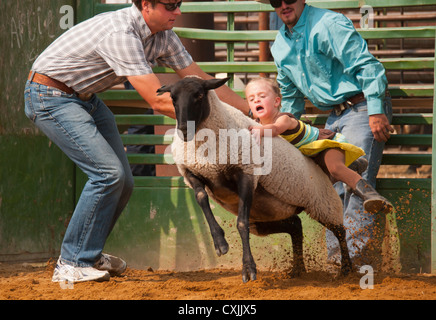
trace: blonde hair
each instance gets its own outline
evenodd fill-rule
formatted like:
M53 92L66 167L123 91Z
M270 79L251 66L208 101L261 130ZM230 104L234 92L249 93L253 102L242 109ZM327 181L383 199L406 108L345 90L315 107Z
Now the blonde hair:
M251 84L255 82L259 82L262 81L269 85L272 90L276 95L278 97L282 100L282 96L280 88L276 80L264 77L256 77L258 78L254 78L248 82L246 88ZM281 108L281 103L279 107L279 111Z

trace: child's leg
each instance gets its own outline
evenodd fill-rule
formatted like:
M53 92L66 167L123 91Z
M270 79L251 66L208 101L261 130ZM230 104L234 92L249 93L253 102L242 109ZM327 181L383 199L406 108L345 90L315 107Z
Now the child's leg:
M366 211L373 213L381 212L388 213L392 210L393 206L387 199L382 196L371 186L356 172L345 166L345 155L343 151L339 149L326 149L319 155L318 162L323 168L323 170L328 172L332 180L340 181L346 183L352 190L352 192L364 200L364 207Z
M323 164L333 180L343 182L353 189L354 189L357 183L362 177L356 172L345 166L345 154L343 150L337 149L325 149L320 155Z

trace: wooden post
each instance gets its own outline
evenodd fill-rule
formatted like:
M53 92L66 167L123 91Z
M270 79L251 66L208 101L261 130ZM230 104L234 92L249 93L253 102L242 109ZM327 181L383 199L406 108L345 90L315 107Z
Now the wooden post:
M269 57L269 42L260 42L259 45L259 62L268 61ZM259 15L259 30L269 30L269 12L260 12ZM260 73L260 76L264 77L268 76L264 73Z

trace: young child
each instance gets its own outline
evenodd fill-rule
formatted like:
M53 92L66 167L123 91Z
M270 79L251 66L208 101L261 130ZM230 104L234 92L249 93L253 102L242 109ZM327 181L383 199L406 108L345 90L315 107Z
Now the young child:
M347 142L342 134L336 133L326 129L319 129L296 119L292 113L280 113L281 101L280 89L275 81L267 78L258 78L250 81L245 90L247 100L253 116L261 125L249 128L257 141L259 142L266 129L271 129L273 137L279 135L295 146L305 155L312 157L317 164L328 174L333 182L340 181L348 185L356 195L363 199L365 210L372 213L382 212L389 213L393 207L391 203L381 195L359 175L367 168L367 160L361 156L365 154L362 149Z

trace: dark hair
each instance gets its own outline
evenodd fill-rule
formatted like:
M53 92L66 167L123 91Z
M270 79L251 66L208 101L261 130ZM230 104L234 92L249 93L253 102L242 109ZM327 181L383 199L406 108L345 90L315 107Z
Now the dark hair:
M132 1L136 6L139 10L142 10L143 9L142 5L142 1L144 0L132 0ZM157 1L158 0L148 0L148 2L150 2L153 8L156 5Z

